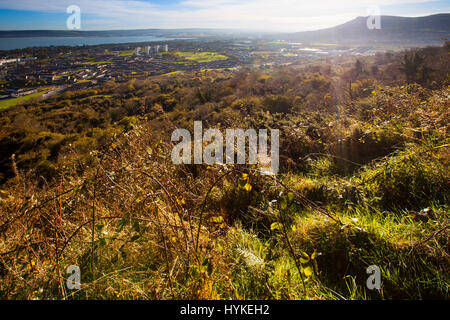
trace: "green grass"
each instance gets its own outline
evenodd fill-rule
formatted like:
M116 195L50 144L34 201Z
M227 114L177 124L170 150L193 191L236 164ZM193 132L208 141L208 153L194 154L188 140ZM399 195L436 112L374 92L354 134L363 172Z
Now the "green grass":
M168 76L177 74L181 74L184 72L180 71L173 71L175 72L171 72L163 74L161 75L163 76Z
M28 101L28 100L42 96L45 92L46 91L42 91L40 92L21 97L0 101L0 110L5 110L18 104L24 102Z
M195 61L199 63L203 63L217 61L227 60L230 58L227 56L223 55L216 52L177 52L176 55L183 58L187 60Z
M109 53L110 55L123 56L130 56L134 54L134 50L125 50L121 51L114 51Z
M112 62L108 61L97 61L95 62L85 62L81 64L86 65L95 65L108 64L112 64Z

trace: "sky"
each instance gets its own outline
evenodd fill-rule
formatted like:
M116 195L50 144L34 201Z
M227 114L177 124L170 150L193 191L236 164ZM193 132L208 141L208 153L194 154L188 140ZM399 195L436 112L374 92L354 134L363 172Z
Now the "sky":
M66 30L66 21L70 15L66 11L69 6L76 5L81 9L81 30L105 30L159 28L226 28L250 30L293 32L319 29L334 26L348 21L358 16L368 16L368 7L377 5L382 15L419 16L450 12L450 0L306 0L0 0L0 30Z

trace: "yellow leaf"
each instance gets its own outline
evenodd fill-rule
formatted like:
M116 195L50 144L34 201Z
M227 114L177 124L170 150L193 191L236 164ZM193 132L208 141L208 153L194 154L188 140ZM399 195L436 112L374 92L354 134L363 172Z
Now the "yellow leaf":
M282 228L282 224L278 222L273 223L271 225L271 229L272 231L277 230L281 230Z
M215 217L212 217L211 220L213 223L217 223L219 224L223 222L224 221L223 217L219 216Z
M308 259L302 258L299 259L300 263L305 264L309 263L310 259L309 261L309 257Z
M309 266L303 269L303 270L306 277L310 277L313 273L313 271L312 267Z

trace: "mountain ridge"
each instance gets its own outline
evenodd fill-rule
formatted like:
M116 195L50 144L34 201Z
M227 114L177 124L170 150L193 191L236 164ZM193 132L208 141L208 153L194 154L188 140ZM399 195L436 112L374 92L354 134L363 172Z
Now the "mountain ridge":
M367 22L369 18L360 16L343 24L334 27L312 31L307 31L288 34L287 38L291 40L298 40L307 42L311 41L318 42L316 41L347 43L389 42L395 41L410 42L419 42L436 43L443 40L440 38L447 38L450 34L450 13L445 13L419 17L380 16L381 28L372 30L367 27Z
M328 28L310 31L288 33L272 32L263 32L267 35L279 37L286 40L292 40L306 42L316 42L357 44L374 43L392 43L396 42L420 44L435 44L442 43L442 38L450 38L450 13L441 13L419 17L380 16L381 28L372 30L367 27L367 21L369 17L360 16L343 24ZM20 30L0 31L0 38L25 37L110 37L143 36L156 36L163 37L190 36L202 34L213 35L249 35L255 32L245 30L229 29L196 28L164 29L151 28L149 29L117 30L85 31L71 30Z

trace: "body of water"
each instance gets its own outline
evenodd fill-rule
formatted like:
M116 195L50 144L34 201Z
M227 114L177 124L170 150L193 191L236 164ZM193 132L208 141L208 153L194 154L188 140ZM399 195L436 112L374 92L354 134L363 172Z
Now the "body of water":
M144 42L155 42L166 41L181 40L183 39L157 37L153 36L133 36L129 37L30 37L8 38L0 38L0 50L8 50L21 49L29 47L65 46L75 46L91 45L112 44L133 43Z

